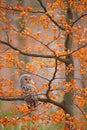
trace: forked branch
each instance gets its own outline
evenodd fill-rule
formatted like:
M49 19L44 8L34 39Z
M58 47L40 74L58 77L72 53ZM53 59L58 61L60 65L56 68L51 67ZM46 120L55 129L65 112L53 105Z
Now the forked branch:
M44 58L48 58L53 59L57 58L57 60L58 60L65 63L66 62L64 58L60 58L63 56L61 55L57 57L54 56L56 55L48 55L40 54L30 53L24 52L19 49L18 48L13 46L13 44L11 44L5 41L1 41L0 39L0 43L5 45L11 48L16 51L17 51L21 54L25 56L35 57Z
M45 16L46 14L50 20L59 28L64 31L65 31L65 28L64 28L57 23L47 12L48 12L46 8L42 2L42 0L36 0L38 1L45 12Z
M39 98L37 99L41 102L48 103L50 103L59 107L63 109L63 105L61 101L61 103L59 102L57 102L53 100L45 98ZM22 97L16 97L18 98L10 97L8 98L4 97L0 97L0 100L5 101L24 101L24 98Z

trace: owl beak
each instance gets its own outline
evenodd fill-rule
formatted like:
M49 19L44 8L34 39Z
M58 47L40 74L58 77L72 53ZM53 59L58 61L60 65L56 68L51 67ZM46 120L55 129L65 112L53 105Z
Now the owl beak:
M30 83L33 84L35 83L31 80Z

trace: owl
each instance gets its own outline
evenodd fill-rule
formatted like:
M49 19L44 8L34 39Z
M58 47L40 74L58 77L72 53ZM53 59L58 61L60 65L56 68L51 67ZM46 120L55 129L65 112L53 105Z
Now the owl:
M24 74L20 76L20 85L22 89L24 92L24 99L25 101L28 105L28 107L36 107L38 102L38 96L37 95L35 86L33 85L34 83L32 80L31 75L27 74Z

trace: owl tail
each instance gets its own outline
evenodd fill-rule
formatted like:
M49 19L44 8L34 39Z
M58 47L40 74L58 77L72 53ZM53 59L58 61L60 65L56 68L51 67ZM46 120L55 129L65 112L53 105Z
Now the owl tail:
M38 103L38 98L36 94L31 93L27 95L25 95L24 99L27 104L28 104L29 108L36 107Z

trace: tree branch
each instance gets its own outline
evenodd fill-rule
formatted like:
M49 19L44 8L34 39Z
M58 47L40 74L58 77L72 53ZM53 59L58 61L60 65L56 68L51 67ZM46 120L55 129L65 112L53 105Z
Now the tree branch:
M82 18L87 15L87 14L84 14L82 15L78 18L72 23L71 27L73 27L75 23L76 23Z
M47 94L47 98L49 93L49 92L51 88L51 84L52 82L55 78L57 70L57 58L56 58L55 59L55 69L52 79L49 81L48 86L49 86L47 92L46 96ZM46 47L48 48L46 49L49 49L55 56L56 57L56 54L48 45L46 45L41 41L37 39L32 36L30 37L39 42Z
M28 36L38 42L44 46L50 51L54 54L54 52L48 45L43 43L43 42L36 38L31 35L28 35ZM48 43L51 43L55 40L52 41Z
M11 48L16 51L17 51L21 54L27 56L34 57L45 58L49 58L53 59L57 58L57 60L58 60L65 63L67 61L63 58L60 58L63 56L61 55L57 57L54 56L56 55L50 55L36 54L32 54L25 52L24 52L17 48L13 46L13 43L12 45L4 41L1 41L0 39L0 43L5 45Z
M74 105L78 108L84 117L86 120L87 118L84 111L81 109L79 105L75 103Z
M74 53L87 46L87 43L82 46L72 51L69 55L72 55Z
M57 70L57 58L55 58L55 69L52 77L48 84L48 89L46 95L49 99L49 93L51 88L51 84L52 82L55 78Z
M22 69L22 71L26 71L25 72L33 75L41 78L45 80L49 81L49 79L42 76L38 74L36 74L32 72L27 71Z
M0 100L5 101L23 101L25 99L22 97L16 97L18 98L10 97L11 98L5 97L0 97Z
M46 44L45 44L40 40L29 34L27 34L27 36L31 38L37 42L38 42L44 46L55 55L54 51L49 47L49 43L50 44L56 40L58 39L56 37L55 39L51 41ZM14 31L19 32L21 31L18 31L14 28L12 27ZM25 33L22 34L26 35Z
M46 8L43 4L41 0L36 0L38 1L45 12L45 16L46 14L50 20L58 27L62 30L65 31L65 28L64 28L57 23L47 12L48 12Z
M58 38L57 36L54 40L50 41L46 44L48 46L52 43L58 39Z
M1 9L3 9L11 11L22 12L22 11L32 13L40 13L44 14L45 12L40 10L36 11L30 10L26 9L28 10L18 9L10 7L6 7L0 6Z
M59 103L50 99L44 98L39 98L37 99L41 102L48 103L50 103L57 106L62 108L63 110L63 106L62 102L60 103ZM8 98L4 97L0 97L0 100L5 101L24 101L24 98L22 97L18 97L16 98L12 97Z

